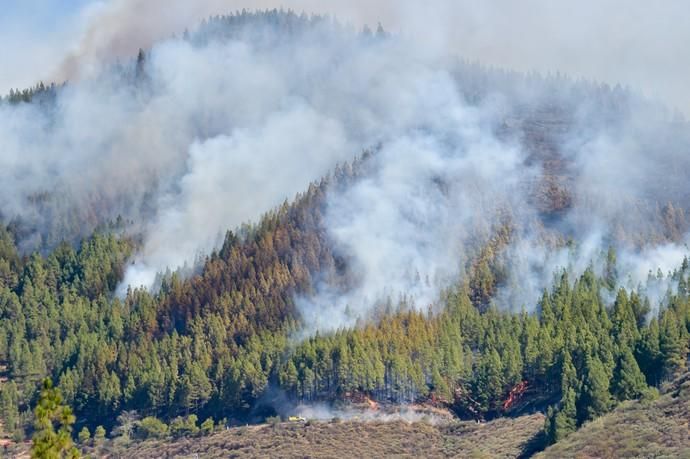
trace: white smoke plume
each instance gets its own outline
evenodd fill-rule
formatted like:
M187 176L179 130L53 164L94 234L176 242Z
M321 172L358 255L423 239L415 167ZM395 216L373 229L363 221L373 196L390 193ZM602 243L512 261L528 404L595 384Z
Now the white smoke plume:
M446 88L437 81L429 81L426 94L437 94L443 102L425 112L424 127L418 134L402 135L383 146L370 165L372 173L342 193L334 193L328 202L325 220L336 249L348 259L356 279L356 287L346 292L335 291L325 286L315 298L302 298L299 302L309 333L319 329L331 329L352 325L358 318L366 318L373 305L390 300L395 304L402 299L422 309L438 301L439 292L454 283L468 259L464 253L471 240L479 243L502 223L501 218L510 210L512 219L517 222L528 221L535 216L528 204L524 183L534 180L539 170L525 166L521 150L497 141L478 118L478 114L460 100L457 89L450 82Z
M690 256L687 242L654 244L641 248L635 248L609 240L605 240L604 233L593 227L589 232L583 233L582 239L574 246L557 248L545 246L544 242L531 239L522 239L514 242L507 248L504 256L507 266L508 279L497 293L494 301L499 307L517 312L523 310L532 311L537 304L544 290L552 285L555 276L566 269L570 275L569 281L573 282L587 269L592 269L597 276L605 276L606 259L609 246L617 248L615 269L618 275L614 291L601 290L602 299L608 304L613 304L618 288L625 288L631 291L638 291L649 298L653 316L665 302L669 293L677 293L678 281L672 274L681 267L685 257Z
M299 405L290 412L309 421L332 421L336 419L341 421L360 422L391 422L424 423L432 425L443 425L454 421L454 417L449 413L440 413L441 410L427 409L423 406L397 405L393 407L385 407L374 409L359 409L353 406L337 407L322 403L318 404Z
M124 0L111 2L89 29L81 46L64 62L65 76L82 76L59 93L51 113L34 105L0 106L0 207L6 220L18 216L39 222L63 217L60 209L45 213L35 196L63 196L65 209L78 209L81 217L106 208L109 218L121 214L134 221L143 235L143 247L130 264L119 293L131 286L152 286L157 272L181 267L217 246L221 232L255 219L367 147L382 145L366 166L369 171L345 191L329 195L324 222L336 250L347 259L355 281L346 292L320 284L315 295L297 300L310 332L352 325L358 317L366 318L378 303L402 298L420 309L436 303L441 292L464 273L468 247L480 245L500 226L510 222L516 235L505 252L509 281L496 300L503 308L531 307L559 265L581 271L610 243L625 248L629 273L671 266L682 248L643 248L679 237L625 239L630 233L656 234L655 206L687 197L688 189L680 172L690 166L683 123L674 124L644 104L634 105L631 114L611 124L602 108L584 103L566 80L562 97L573 113L554 142L564 166L573 204L542 229L541 210L534 200L534 188L546 171L519 134L500 136L500 131L527 100L552 97L551 86L489 91L480 104L473 103L458 72L448 21L461 13L445 1L414 20L417 9L406 3L396 9L386 2L355 10L369 18L391 10L402 33L391 38L359 36L328 21L313 24L307 33L287 38L270 27L257 26L223 42L171 38L155 41L185 28L190 20L228 7L226 2L169 3ZM118 54L133 55L139 46L151 47L141 68L125 62L124 74L138 75L136 84L102 64ZM555 232L580 242L576 253L543 245L543 233ZM345 18L359 19L352 9L337 5ZM664 145L653 141L666 135Z
M433 49L520 71L563 72L573 76L621 83L632 86L687 113L690 109L690 94L686 82L690 73L690 63L677 57L685 53L685 45L690 39L690 16L686 14L687 4L682 0L669 0L653 5L641 0L585 0L560 4L546 0L509 1L435 0L421 7L418 2L389 0L356 0L323 2L316 0L152 0L105 0L95 2L84 10L78 25L64 28L75 31L70 41L51 34L44 41L46 59L25 66L33 72L22 80L30 82L47 76L54 65L55 56L65 55L53 78L72 78L80 74L90 74L104 60L132 55L140 48L148 48L158 41L183 32L205 17L243 9L291 8L297 12L331 14L358 27L382 23L391 31L405 34L430 44ZM21 59L15 50L26 49L26 34L13 34L0 41L0 51L6 48L6 55ZM44 62L48 65L42 72L36 66ZM51 1L48 5L58 9L60 2ZM27 0L27 8L38 7ZM33 46L34 54L41 51L38 46ZM41 0L40 10L48 8ZM3 30L12 30L7 23Z

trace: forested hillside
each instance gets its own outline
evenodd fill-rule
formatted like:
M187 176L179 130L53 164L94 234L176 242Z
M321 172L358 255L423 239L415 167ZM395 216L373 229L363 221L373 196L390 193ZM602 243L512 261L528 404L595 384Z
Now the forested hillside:
M690 447L690 441L687 430L687 420L690 415L690 392L689 375L685 375L663 386L661 396L653 394L640 400L623 403L612 412L584 426L581 430L550 448L537 457L552 457L556 458L581 456L590 457L610 456L667 457L687 457Z
M153 197L160 183L152 180L120 196L108 187L79 201L59 195L62 184L25 198L32 211L13 215L0 208L0 415L3 435L18 442L35 432L34 413L44 378L52 380L76 416L72 435L86 446L96 433L128 441L188 437L222 426L264 421L268 416L290 416L299 404L338 403L360 398L390 404L424 403L446 408L462 419L482 421L543 411L546 441L554 443L627 400L651 396L657 388L687 371L690 340L690 268L687 257L667 272L652 264L643 281L624 270L652 244L667 248L684 241L690 189L679 172L687 160L687 123L619 87L508 72L452 59L448 74L480 127L465 128L471 140L486 133L524 154L524 172L489 205L476 207L461 198L459 207L444 207L455 195L493 201L474 172L443 175L443 168L419 175L420 188L434 190L408 198L421 205L400 212L424 237L409 244L421 253L446 235L453 245L441 248L455 266L433 300L425 303L407 292L386 290L382 297L345 296L362 285L363 262L334 229L334 212L360 197L365 186L381 192L365 195L365 202L388 199L393 192L379 183L396 176L409 158L390 153L410 147L387 140L350 153L349 160L334 163L324 176L281 205L265 209L260 219L223 229L222 243L186 267L172 266L148 286L122 285L127 270L135 270L163 211L156 207L175 199ZM242 41L267 50L281 40L300 44L315 29L376 48L392 38L382 28L355 33L325 18L270 11L211 18L179 39L194 50ZM597 197L611 198L609 178L594 174L579 152L599 149L603 140L584 141L600 135L610 143L627 132L629 120L644 111L658 118L639 130L639 140L629 151L633 158L666 151L677 162L661 164L639 181L640 194L623 194L599 207ZM156 67L148 61L149 50L142 50L137 57L113 70L135 103L156 102ZM41 110L49 120L70 83L12 92L0 102L1 109ZM408 232L393 218L365 228L379 246L386 246L386 235ZM435 260L424 260L413 279L419 291L434 290ZM564 253L559 263L528 260L525 278L514 274L523 267L517 252ZM590 220L609 224L608 231L593 246L582 229ZM439 231L420 209L438 206L451 223ZM333 316L333 328L312 330L305 302L321 317ZM421 143L430 149L457 140L446 134ZM195 118L194 134L220 129ZM526 211L509 201L515 189L524 194ZM252 191L271 186L272 176L252 183ZM414 123L415 132L434 131L436 124ZM468 216L457 223L446 215L468 211ZM462 158L461 163L478 163L480 172L485 158ZM221 200L221 207L241 206L240 200ZM342 312L334 307L340 297L349 299ZM389 264L379 264L376 273L385 275ZM363 297L372 304L364 308L354 302ZM514 161L491 156L495 163ZM192 225L204 226L201 215Z
M207 260L202 274L183 281L172 274L155 297L141 290L131 291L124 300L108 299L132 243L112 235L95 235L76 250L65 244L46 257L20 258L7 231L3 236L2 353L7 378L2 391L3 428L19 438L30 432L30 410L40 379L51 376L79 417L78 427L86 426L91 432L102 423L110 432L119 413L135 410L140 417L153 416L168 420L194 412L201 419L260 420L278 406L251 413L266 391L282 390L292 402L334 400L357 391L381 401L410 402L430 397L453 408L460 416L480 419L529 410L550 408L546 431L555 440L615 406L616 402L644 395L648 388L685 370L690 316L687 263L672 275L679 283L679 291L648 323L649 301L635 292L618 291L613 307L607 308L601 298L614 280L597 278L590 270L571 284L565 271L552 291L545 292L536 314L513 314L490 308L482 314L470 300L471 288L461 284L446 293L443 312L437 314L408 311L403 303L382 308L376 322L299 342L289 338L299 324L289 294L308 289L311 270L337 264L315 232L318 207L319 186L315 186L294 204L272 213L240 239L229 233L222 249ZM524 382L526 389L508 404L510 391Z

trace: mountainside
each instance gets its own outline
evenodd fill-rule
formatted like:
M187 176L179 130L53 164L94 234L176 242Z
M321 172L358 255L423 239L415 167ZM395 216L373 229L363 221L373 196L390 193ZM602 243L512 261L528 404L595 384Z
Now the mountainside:
M687 371L690 346L690 266L688 255L690 140L688 123L631 91L603 84L490 69L422 48L383 29L355 31L329 18L274 10L212 17L190 32L162 41L126 62L106 65L82 80L15 92L0 101L0 236L0 433L10 446L34 437L36 449L57 437L88 452L135 457L196 454L252 456L273 448L287 456L335 456L347 447L358 455L521 456L552 442L564 448L585 448L579 433L639 406L667 418L670 430L679 428L683 385L653 404L627 402L652 397L656 389ZM378 407L431 406L455 418L441 423L323 422L353 402ZM278 422L295 416L309 419L305 424Z
M438 458L447 457L504 458L529 457L534 448L538 447L539 433L543 424L543 415L532 415L511 419L502 419L483 424L472 422L453 422L449 424L434 425L421 421L410 423L403 421L380 422L342 421L331 422L317 421L304 424L286 423L231 428L200 439L193 438L169 442L161 441L148 441L136 444L129 448L110 447L99 450L98 454L113 457L131 457L135 458L200 456L209 458L232 457L240 458L263 457L295 458L299 457L334 458L343 456L379 458L390 457L421 457Z
M657 399L646 399L626 402L612 412L586 424L579 430L536 456L540 458L583 458L618 457L670 457L685 458L690 457L690 374L687 374L664 387L662 395Z

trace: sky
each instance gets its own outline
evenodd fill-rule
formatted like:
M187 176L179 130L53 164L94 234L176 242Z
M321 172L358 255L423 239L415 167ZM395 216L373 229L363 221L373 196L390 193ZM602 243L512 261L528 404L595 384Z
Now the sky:
M685 58L690 37L690 17L685 0L666 0L654 3L641 0L588 0L555 2L546 0L434 0L427 2L383 0L73 0L11 0L3 2L3 14L0 18L0 93L5 93L12 87L25 87L39 80L61 79L64 75L64 63L70 56L103 58L108 52L134 54L138 48L150 46L151 42L180 32L183 23L191 28L204 16L242 9L284 7L302 11L334 14L343 20L375 26L380 20L386 29L418 37L454 54L484 63L523 71L560 72L573 76L626 85L686 113L690 113L690 59Z
M34 84L39 80L49 80L70 48L76 45L88 23L90 15L95 13L102 3L95 0L8 0L2 2L2 13L0 17L0 93L5 94L12 88L24 88Z

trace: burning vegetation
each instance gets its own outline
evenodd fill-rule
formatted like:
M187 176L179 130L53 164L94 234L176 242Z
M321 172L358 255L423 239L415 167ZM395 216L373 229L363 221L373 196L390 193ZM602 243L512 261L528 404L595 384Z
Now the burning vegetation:
M649 397L655 388L687 371L690 340L690 268L686 256L690 189L683 171L690 170L688 124L652 102L620 87L491 69L416 47L415 40L367 29L357 32L328 17L273 10L214 16L189 33L157 43L121 65L105 66L89 79L12 93L0 101L0 297L0 418L4 438L52 438L53 422L35 423L46 410L34 407L43 378L54 379L53 399L72 407L75 416L64 416L64 431L78 433L79 448L100 454L201 453L200 446L229 448L250 456L273 451L299 454L330 437L337 448L353 447L353 456L375 451L392 456L407 450L428 457L478 452L522 456L540 442L557 442L628 400ZM519 441L482 448L492 433ZM236 427L268 418L271 426ZM376 440L377 434L395 443L388 447Z

